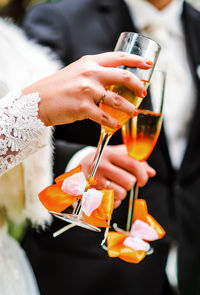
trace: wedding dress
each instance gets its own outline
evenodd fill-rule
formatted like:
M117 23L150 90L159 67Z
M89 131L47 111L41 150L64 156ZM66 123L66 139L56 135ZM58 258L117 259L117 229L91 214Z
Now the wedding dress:
M52 181L52 164L51 129L46 127L38 118L38 105L40 98L38 93L32 93L28 95L22 95L20 89L24 88L37 80L53 73L59 69L60 65L46 48L43 48L27 40L22 31L9 22L0 19L0 66L1 70L0 75L0 295L39 295L39 290L31 267L25 253L18 242L8 235L8 220L18 224L28 219L34 226L43 228L51 219L46 209L42 206L37 197L38 193Z
M20 247L18 243L7 234L7 230L6 226L0 229L0 294L3 295L39 295L39 291L30 265L23 250Z
M19 93L11 93L0 100L0 175L4 174L9 169L23 161L26 157L41 148L41 144L39 135L44 127L43 123L37 118L39 97L38 93L34 93L29 95L23 96ZM28 295L35 295L40 294L30 265L23 250L20 247L18 243L7 234L7 226L5 222L0 229L0 294L3 295ZM4 209L0 209L0 214L3 215L2 211Z

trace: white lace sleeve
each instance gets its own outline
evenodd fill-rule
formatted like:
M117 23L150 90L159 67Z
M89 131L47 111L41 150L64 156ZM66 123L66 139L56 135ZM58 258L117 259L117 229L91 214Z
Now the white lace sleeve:
M43 129L46 128L43 123L38 117L38 104L40 100L38 93L34 93L26 95L22 95L21 92L12 92L0 99L0 175L1 175L11 168L18 164L28 156L42 147L39 138Z

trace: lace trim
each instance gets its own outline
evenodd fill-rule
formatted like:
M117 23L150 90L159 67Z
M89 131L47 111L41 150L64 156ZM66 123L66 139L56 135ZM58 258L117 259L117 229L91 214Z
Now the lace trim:
M19 163L23 160L29 155L37 150L42 147L39 137L41 134L44 127L45 127L43 123L38 117L38 104L40 100L39 93L34 93L26 95L22 95L21 92L12 92L7 95L0 100L0 175L4 173L11 168Z

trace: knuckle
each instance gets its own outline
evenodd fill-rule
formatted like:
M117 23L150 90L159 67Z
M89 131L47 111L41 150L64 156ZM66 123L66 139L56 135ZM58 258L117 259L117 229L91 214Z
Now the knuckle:
M103 113L101 116L100 121L102 125L106 125L108 123L109 119L110 118L106 115L108 114Z
M123 70L122 75L122 79L126 82L130 82L131 78L131 76L130 72L129 72L125 70Z
M127 181L126 188L127 190L131 190L133 186L134 186L136 182L136 178L134 176L132 177Z
M114 106L116 107L120 107L122 102L122 100L119 96L115 96L114 99Z
M122 62L125 58L126 60L127 54L124 52L119 51L118 53L117 51L117 54L120 60L121 58Z
M86 55L82 57L81 56L80 60L85 63L86 63L90 60L90 56L88 55Z
M82 79L80 83L80 91L84 94L88 94L92 92L93 90L92 86L89 81L90 80L84 79Z
M136 170L138 173L141 169L141 165L143 165L137 160L129 156L129 167L131 172L135 174Z
M83 76L87 78L88 78L96 76L96 75L98 71L96 70L98 69L92 66L87 66L89 67L85 67L83 72Z

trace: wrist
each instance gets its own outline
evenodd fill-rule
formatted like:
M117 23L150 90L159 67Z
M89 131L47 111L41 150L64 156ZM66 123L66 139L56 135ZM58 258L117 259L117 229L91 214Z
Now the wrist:
M46 127L51 126L50 122L46 113L46 109L45 105L44 100L41 96L37 89L32 85L27 87L22 90L22 95L27 95L33 93L38 93L39 98L38 107L38 120L39 118Z

